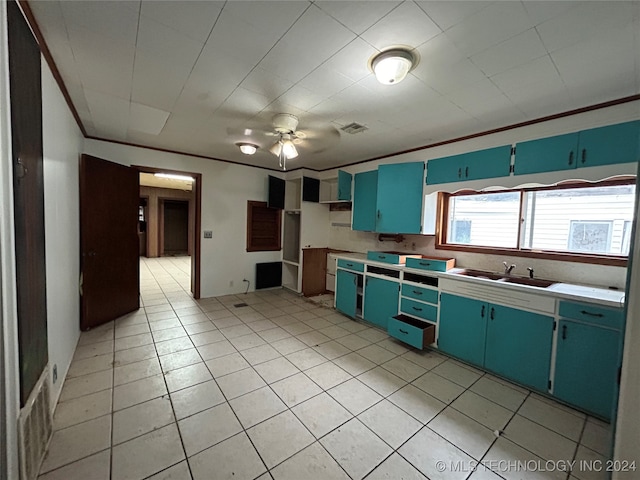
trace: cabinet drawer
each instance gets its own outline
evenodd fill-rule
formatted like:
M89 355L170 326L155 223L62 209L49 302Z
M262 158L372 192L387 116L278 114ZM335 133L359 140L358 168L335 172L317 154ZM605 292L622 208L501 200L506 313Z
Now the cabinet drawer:
M422 301L431 303L436 304L438 303L438 291L430 289L419 287L407 284L402 284L402 296L408 297Z
M364 264L362 263L349 260L342 259L338 259L337 263L338 267L349 269L355 271L364 272Z
M388 334L416 348L421 349L428 345L432 344L435 340L435 325L424 322L402 315L398 315L389 319L388 326Z
M433 258L425 257L420 258L407 258L406 263L406 267L414 268L423 270L438 271L444 272L454 267L455 265L455 259Z
M406 298L402 298L401 303L401 312L434 322L438 321L437 320L437 314L438 308L435 306L419 302Z
M597 305L577 303L574 302L560 301L559 312L561 317L584 321L593 324L618 329L622 329L623 317L623 309L605 307Z
M419 257L419 255L414 255L398 252L390 252L372 251L368 251L367 255L367 259L379 262L387 263L392 264L405 264L405 263L409 257Z

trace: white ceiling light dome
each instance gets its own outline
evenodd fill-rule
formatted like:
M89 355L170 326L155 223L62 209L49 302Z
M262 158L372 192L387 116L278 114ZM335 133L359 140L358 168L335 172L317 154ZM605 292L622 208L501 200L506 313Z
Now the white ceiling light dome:
M401 48L395 48L378 53L371 61L371 68L375 74L378 81L385 85L393 85L402 81L416 64L416 58L414 54L407 49Z
M240 149L241 152L246 155L252 155L256 153L258 146L253 144L247 143L238 143L237 145Z

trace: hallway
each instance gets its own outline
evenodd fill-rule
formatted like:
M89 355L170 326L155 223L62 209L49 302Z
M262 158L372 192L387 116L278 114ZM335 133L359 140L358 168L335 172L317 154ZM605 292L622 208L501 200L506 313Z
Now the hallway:
M141 259L141 293L143 309L81 335L54 417L54 435L42 466L40 480L232 479L390 479L450 479L495 480L516 478L514 472L501 472L501 476L483 470L471 475L471 462L482 461L495 466L498 461L604 460L609 448L609 426L603 422L433 352L414 351L392 340L383 332L316 305L283 289L196 300L189 295L189 258ZM572 477L566 472L531 473L532 478L598 480L602 472L574 470ZM459 462L464 471L439 470L437 460Z

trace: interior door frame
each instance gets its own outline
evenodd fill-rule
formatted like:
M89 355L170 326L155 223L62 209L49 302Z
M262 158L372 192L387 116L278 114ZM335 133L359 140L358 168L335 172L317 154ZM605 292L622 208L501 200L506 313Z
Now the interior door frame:
M194 178L193 188L195 205L194 232L193 252L191 266L191 291L194 299L200 299L201 289L201 211L202 173L190 172L170 169L135 165L130 166L140 173L167 173L179 175L187 175Z

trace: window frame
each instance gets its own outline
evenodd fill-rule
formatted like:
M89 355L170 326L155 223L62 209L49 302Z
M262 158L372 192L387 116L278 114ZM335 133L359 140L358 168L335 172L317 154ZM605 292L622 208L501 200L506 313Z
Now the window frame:
M252 201L248 199L247 204L247 225L246 252L278 251L282 249L282 210L267 207L267 202ZM254 224L255 216L253 211L259 209L273 213L274 219L274 231L272 233L275 241L270 245L262 246L255 245L254 236L255 227Z
M480 192L472 190L463 190L453 193L439 192L438 199L435 246L436 250L444 250L523 257L613 266L621 266L626 267L628 263L628 256L597 254L577 253L561 251L534 249L524 249L520 246L523 212L525 207L524 196L527 192L551 190L564 190L574 188L600 187L624 185L637 185L635 176L627 176L619 179L596 182L578 182L574 181L562 182L552 186L530 187L511 189L504 189ZM472 194L488 194L509 192L520 191L520 221L518 227L518 248L476 246L447 243L448 215L450 202L450 198Z

